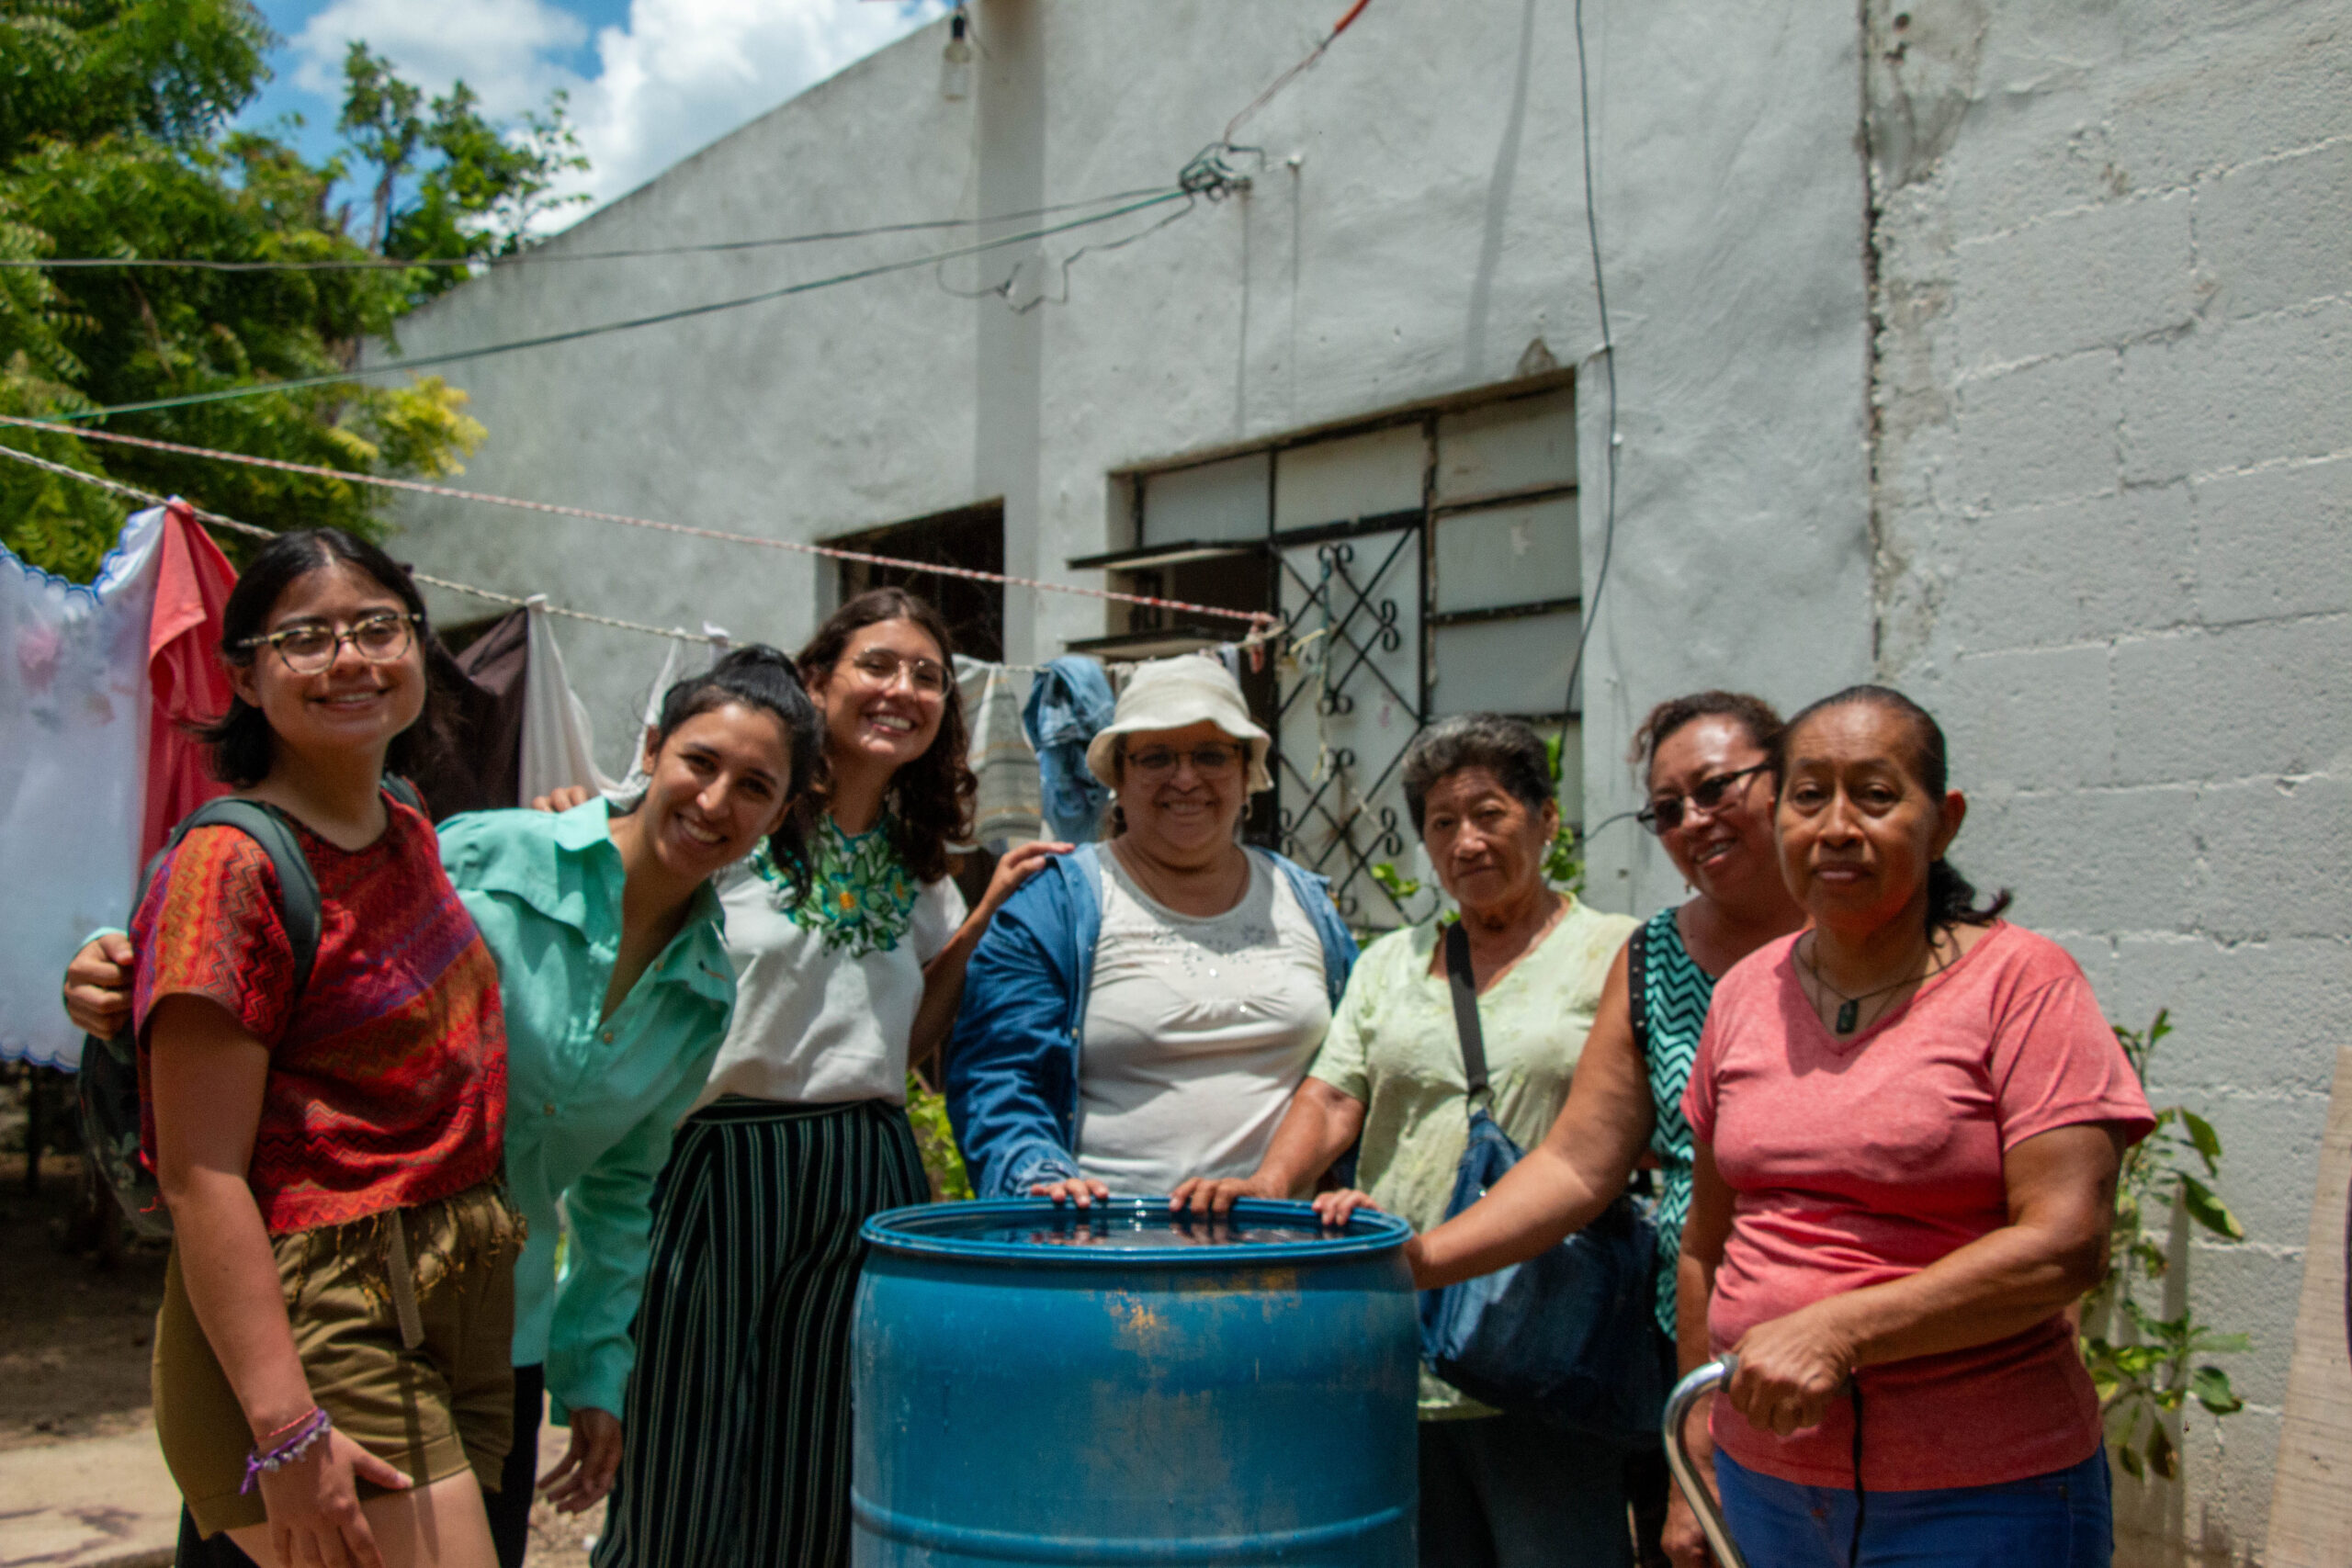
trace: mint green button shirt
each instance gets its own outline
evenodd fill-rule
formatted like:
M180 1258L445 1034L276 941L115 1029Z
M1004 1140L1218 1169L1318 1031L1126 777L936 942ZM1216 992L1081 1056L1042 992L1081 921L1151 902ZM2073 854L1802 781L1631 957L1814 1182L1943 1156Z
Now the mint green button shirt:
M673 1129L695 1101L728 1029L737 988L722 939L722 908L708 884L697 891L684 925L608 1018L600 1017L620 941L624 868L601 797L561 814L510 809L459 815L439 824L441 861L498 964L508 1047L505 1167L511 1194L529 1223L528 1243L517 1267L514 1364L544 1364L547 1386L560 1411L590 1406L619 1414L635 1355L629 1335L649 1268L651 1190L671 1150ZM560 1280L557 1268L560 1224L571 1233Z

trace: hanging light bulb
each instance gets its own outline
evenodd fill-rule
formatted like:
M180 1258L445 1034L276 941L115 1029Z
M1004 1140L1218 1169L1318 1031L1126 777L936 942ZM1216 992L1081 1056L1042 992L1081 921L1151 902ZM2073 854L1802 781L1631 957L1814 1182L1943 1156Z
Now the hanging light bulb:
M967 17L960 5L951 18L951 36L943 52L941 73L941 93L944 99L959 102L970 96L973 47L967 37Z

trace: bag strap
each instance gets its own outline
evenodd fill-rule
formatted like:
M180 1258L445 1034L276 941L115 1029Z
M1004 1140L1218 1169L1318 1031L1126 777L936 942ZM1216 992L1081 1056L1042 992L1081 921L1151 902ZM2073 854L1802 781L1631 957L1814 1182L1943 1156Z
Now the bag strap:
M322 901L317 881L290 818L277 807L258 801L224 797L204 803L175 829L169 844L174 845L198 827L224 826L245 833L270 857L279 887L281 912L294 964L293 994L298 997L305 990L320 942L322 920Z
M415 785L404 776L386 773L381 781L384 791L399 803L430 818L425 803Z
M1464 925L1458 919L1446 927L1444 940L1448 982L1462 1056L1465 1066L1468 1096L1474 1100L1488 1090L1488 1074L1485 1056L1468 939Z
M1632 1032L1639 1054L1645 1065L1650 1061L1650 1034L1646 1010L1646 985L1648 922L1645 922L1634 929L1628 942L1628 1001Z

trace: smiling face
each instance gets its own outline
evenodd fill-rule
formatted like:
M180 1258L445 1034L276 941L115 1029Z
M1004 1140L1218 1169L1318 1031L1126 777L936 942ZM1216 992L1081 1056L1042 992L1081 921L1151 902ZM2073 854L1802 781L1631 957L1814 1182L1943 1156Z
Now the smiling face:
M1489 768L1471 763L1441 776L1424 796L1422 841L1442 886L1465 910L1474 913L1513 907L1540 892L1544 856L1558 829L1557 806L1548 800L1538 809L1510 792Z
M413 635L400 657L382 663L371 662L346 640L337 644L331 664L314 674L296 674L273 647L256 647L249 662L230 666L232 687L240 697L264 714L279 745L296 754L327 763L373 752L379 761L391 740L416 721L424 707L426 690L423 650ZM351 563L335 559L288 582L259 628L262 636L307 627L345 632L371 616L408 615L408 606L399 595Z
M1116 798L1125 823L1125 837L1150 859L1172 865L1203 865L1232 845L1247 797L1247 743L1224 733L1213 721L1203 721L1178 728L1124 734ZM1203 771L1195 754L1204 748L1222 748L1227 755L1225 767ZM1164 757L1171 765L1157 770L1139 764L1137 759L1158 761Z
M644 756L649 785L636 814L645 840L664 869L684 881L701 881L741 858L781 822L788 803L786 792L791 772L789 743L783 723L773 714L743 704L729 703L684 720Z
M1683 796L1683 818L1677 827L1659 834L1661 844L1683 878L1711 900L1739 909L1755 901L1758 891L1773 897L1780 874L1773 840L1773 789L1770 773L1753 773L1728 785L1713 809L1691 809L1688 797L1713 780L1738 773L1769 761L1769 754L1736 716L1707 714L1676 728L1657 745L1647 777L1651 802Z
M945 712L946 692L925 689L917 677L918 669L947 670L947 656L930 634L910 619L892 619L871 624L853 631L832 666L811 681L809 689L824 722L828 753L837 767L854 762L894 770L922 756L937 736ZM876 674L864 666L896 665L886 674Z
M1780 859L1786 886L1817 923L1859 937L1899 919L1918 919L1915 908L1925 906L1928 869L1948 848L1965 814L1965 801L1957 790L1933 796L1911 770L1916 739L1901 714L1876 703L1855 702L1819 711L1786 738L1787 772L1775 817Z

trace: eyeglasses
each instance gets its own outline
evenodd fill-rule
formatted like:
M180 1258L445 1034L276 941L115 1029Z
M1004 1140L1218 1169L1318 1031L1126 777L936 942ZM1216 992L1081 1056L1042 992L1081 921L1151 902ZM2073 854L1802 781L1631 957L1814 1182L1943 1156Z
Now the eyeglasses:
M1189 759L1196 773L1205 776L1220 775L1235 766L1242 752L1240 748L1229 745L1210 743L1180 751L1167 747L1155 747L1126 756L1126 765L1141 776L1157 777L1171 773L1182 760Z
M944 696L950 682L946 670L936 661L922 657L908 658L888 649L869 649L851 660L852 666L871 683L887 689L897 683L902 671L906 671L916 693L929 696Z
M309 676L323 672L333 666L344 643L348 642L368 663L380 664L396 661L408 652L413 643L413 626L422 618L413 613L386 613L370 615L345 629L310 624L242 640L237 647L248 649L271 647L290 673Z
M1635 819L1653 834L1659 835L1679 829L1686 818L1686 806L1690 812L1712 812L1721 806L1733 785L1759 773L1770 770L1770 762L1706 778L1688 794L1654 796L1649 805L1635 814Z

